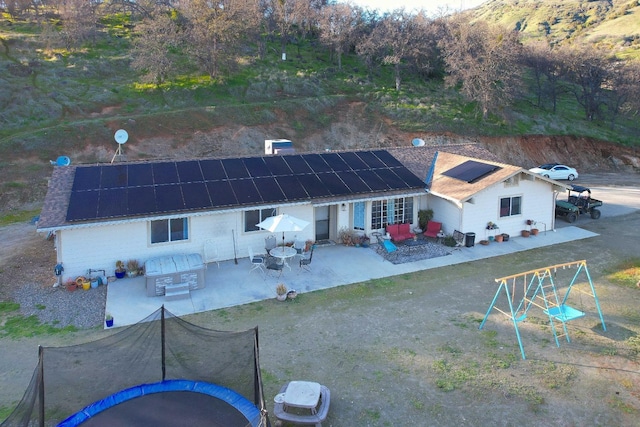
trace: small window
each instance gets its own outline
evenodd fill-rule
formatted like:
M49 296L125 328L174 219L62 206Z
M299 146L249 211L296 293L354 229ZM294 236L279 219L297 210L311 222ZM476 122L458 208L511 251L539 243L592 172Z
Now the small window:
M500 218L505 217L517 215L521 215L521 196L516 196L512 197L506 197L500 199Z
M188 231L188 218L177 218L175 219L159 220L151 221L150 228L150 240L152 244L186 240L189 238Z
M257 231L261 230L256 224L260 223L260 222L269 217L276 216L276 208L268 208L270 209L254 210L244 211L244 231L247 232Z

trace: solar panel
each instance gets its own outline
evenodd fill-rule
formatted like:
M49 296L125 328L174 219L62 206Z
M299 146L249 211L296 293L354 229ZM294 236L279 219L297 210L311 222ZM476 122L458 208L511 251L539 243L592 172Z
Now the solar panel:
M192 183L181 184L181 188L184 200L185 209L192 209L196 210L211 207L212 205L207 188L204 182L196 182Z
M302 155L302 158L305 160L312 170L312 172L317 173L327 172L331 171L330 166L326 163L321 155L317 154L308 154L306 155Z
M73 193L68 206L66 219L69 221L74 221L95 219L97 215L97 210L99 194L99 191L82 191Z
M247 179L243 180L235 180L229 181L238 201L239 205L243 205L261 203L262 201L260 194L257 189L253 181L254 180Z
M373 154L388 167L403 167L402 163L398 160L386 150L375 150L377 151L373 151Z
M263 158L259 157L255 157L253 158L249 158L243 159L245 166L248 171L250 176L255 178L262 177L271 176L271 172L264 162Z
M495 165L469 160L461 164L444 172L443 175L469 183L474 183L497 170L501 169L501 167Z
M313 172L311 168L302 156L293 155L291 156L285 156L283 157L290 168L294 174L307 174Z
M291 169L286 162L282 156L271 156L269 157L264 157L263 160L273 176L291 175L293 173Z
M385 150L373 151L276 156L230 159L107 165L76 168L67 214L67 221L78 221L199 210L211 208L233 207L289 201L307 200L332 196L346 196L399 189L422 188L424 183ZM467 168L461 172L464 177L477 169Z
M235 206L238 205L238 201L232 188L229 181L207 181L206 184L212 204L215 207Z
M209 181L222 180L228 179L227 177L221 161L219 160L202 160L199 162L205 180Z
M385 191L393 189L387 185L384 180L379 177L374 171L368 170L363 170L358 172L361 179L370 187L372 191L376 192L381 191Z
M399 178L403 180L408 188L420 187L424 187L424 181L415 175L405 167L399 167L391 169Z
M99 198L97 208L97 217L101 218L118 217L127 215L127 197L128 189L124 188L119 188L115 189L104 189L99 192Z
M230 179L246 178L250 176L249 175L247 170L242 159L224 159L221 161L227 176Z
M405 181L398 176L392 169L377 169L373 172L379 176L382 181L389 187L395 189L407 188L408 186Z
M352 193L363 193L371 191L368 185L359 177L357 173L353 172L341 172L339 175L340 179L345 183L348 189Z
M196 161L182 161L180 162L176 162L176 166L178 174L179 180L181 183L198 182L203 182L204 180L202 173L200 169L200 162Z
M157 207L155 197L155 187L151 186L146 186L142 187L129 187L127 194L127 214L133 216L157 212Z
M323 173L317 175L320 180L327 188L332 195L336 196L349 194L350 193L349 189L339 177L336 173Z
M308 199L309 197L307 192L296 176L290 175L288 176L279 176L275 178L277 183L284 193L286 200L297 200Z
M132 164L128 166L128 187L136 186L153 185L153 169L152 164Z
M325 161L331 168L334 171L339 172L346 171L350 171L351 167L343 160L339 154L333 153L322 154L322 157Z
M76 191L98 189L100 184L100 176L101 168L97 167L77 167L74 176L74 180L73 184L72 191Z
M311 174L305 175L298 175L297 177L299 181L303 187L312 198L323 197L330 196L331 194L324 184L320 180L317 175Z
M112 166L105 166L101 167L100 188L106 189L113 188L121 188L126 187L128 183L127 174L127 165L114 165Z
M256 187L257 187L260 194L263 202L276 202L285 200L285 196L283 192L273 177L266 177L262 178L256 178L254 181Z
M167 212L184 210L185 207L180 186L175 184L173 185L166 185L156 186L155 191L156 206L158 212Z
M153 170L154 184L158 185L167 184L172 184L178 182L178 178L176 166L174 162L165 162L161 163L156 163L152 164Z
M356 152L356 155L370 168L381 168L386 166L373 152L367 151L362 152Z
M345 162L354 170L369 169L368 165L359 157L355 153L351 152L347 152L343 153L340 153L340 155Z

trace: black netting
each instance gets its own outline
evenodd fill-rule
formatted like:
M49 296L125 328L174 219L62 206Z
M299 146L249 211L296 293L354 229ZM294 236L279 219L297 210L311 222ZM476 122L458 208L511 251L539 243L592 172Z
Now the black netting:
M140 384L153 383L174 379L186 379L216 384L232 389L253 403L264 412L265 407L259 368L257 328L240 332L229 332L210 330L189 323L161 308L142 321L108 337L85 344L65 347L41 347L39 362L24 397L14 411L0 426L54 425L88 405L119 391Z

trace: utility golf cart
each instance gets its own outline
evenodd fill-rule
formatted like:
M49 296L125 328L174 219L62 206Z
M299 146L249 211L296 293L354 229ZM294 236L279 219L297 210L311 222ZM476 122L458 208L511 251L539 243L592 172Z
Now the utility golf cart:
M598 207L602 206L602 201L591 198L591 189L577 185L572 185L568 192L568 197L566 201L560 200L556 201L555 215L558 216L563 217L567 222L572 223L578 219L579 215L588 213L592 219L600 219L601 213Z

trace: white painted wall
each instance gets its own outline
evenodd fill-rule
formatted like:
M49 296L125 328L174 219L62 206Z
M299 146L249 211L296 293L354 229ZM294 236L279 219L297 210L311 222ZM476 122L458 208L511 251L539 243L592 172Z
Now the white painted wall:
M195 253L203 254L206 240L212 240L217 250L219 260L225 260L247 258L249 245L257 253L264 253L264 239L272 233L265 231L244 232L244 217L242 212L231 212L191 217L189 221L189 240L150 245L149 240L149 222L144 221L60 230L56 239L57 255L57 262L62 262L64 267L63 280L87 275L89 269L104 270L108 276L114 275L115 261L120 260L126 263L127 259L136 259L142 264L149 259L167 255ZM314 240L313 208L310 204L279 209L279 213L286 213L308 221L310 225L301 232L285 233L285 239L288 243L296 238ZM278 240L282 240L282 233L277 233Z

